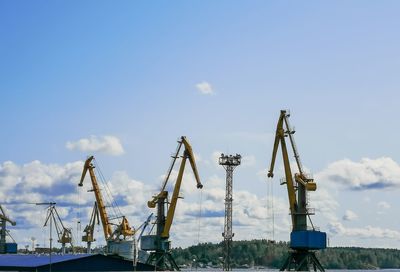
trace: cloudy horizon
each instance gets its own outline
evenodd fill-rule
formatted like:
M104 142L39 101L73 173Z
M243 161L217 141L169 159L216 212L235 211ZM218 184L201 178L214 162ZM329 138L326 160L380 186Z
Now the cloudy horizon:
M2 126L0 156L0 201L17 226L8 228L21 247L31 244L31 236L41 245L48 243L47 229L42 228L46 208L31 203L54 201L66 226L72 227L78 244L92 207L94 199L89 180L85 180L84 189L77 186L85 159L93 153L110 190L133 226L138 227L151 212L146 203L159 189L180 136L186 135L193 147L204 189L198 190L188 167L171 232L172 245L185 247L200 242L222 241L225 182L225 171L216 161L221 154L242 154L243 162L234 173L234 240L265 239L288 240L291 225L286 188L278 182L284 173L279 152L274 179L267 179L266 174L270 161L277 120L281 109L290 109L290 122L296 129L295 138L304 167L312 174L318 186L317 191L310 193L310 207L315 209L313 223L328 234L330 246L355 246L400 248L400 219L395 216L400 190L400 159L397 124L400 76L399 1L308 2L258 1L233 3L229 1L159 2L155 5L131 1L93 1L77 2L44 0L37 2L8 1L0 4L1 61L0 66L0 119ZM100 227L96 232L97 245L103 243Z

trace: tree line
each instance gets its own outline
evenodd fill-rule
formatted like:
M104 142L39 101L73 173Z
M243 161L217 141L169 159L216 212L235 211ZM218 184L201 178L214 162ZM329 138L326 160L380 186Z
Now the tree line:
M351 269L400 268L400 250L394 249L372 248L346 247L331 247L326 249L317 251L316 255L325 269ZM232 249L231 262L233 268L240 268L260 266L271 268L280 268L287 257L289 246L287 242L273 242L265 240L253 240L249 241L233 241ZM222 267L223 243L214 244L212 243L202 243L184 249L180 248L173 249L172 253L178 265L185 266L202 266Z

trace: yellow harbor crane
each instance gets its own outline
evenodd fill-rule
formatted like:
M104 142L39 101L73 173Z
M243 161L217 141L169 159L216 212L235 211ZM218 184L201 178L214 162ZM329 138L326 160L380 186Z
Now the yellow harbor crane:
M85 228L84 231L85 235L83 236L82 237L82 241L87 243L87 253L91 253L91 243L95 241L94 234L95 224L99 225L100 221L99 218L99 214L97 202L94 202L94 207L93 207L89 223L88 224Z
M150 255L147 261L148 264L156 265L155 266L157 270L179 270L179 268L175 262L170 252L170 243L169 239L170 235L170 231L173 221L182 181L186 163L188 159L192 168L197 184L197 188L201 189L204 186L201 184L192 148L185 136L182 136L178 144L176 152L173 158L160 192L151 199L148 203L149 208L157 208L156 229L156 235L143 235L141 241L141 249L143 250L150 251ZM183 145L185 149L183 153L177 178L170 202L168 200L168 192L166 189L170 176Z
M107 253L112 254L116 254L128 259L133 259L133 247L135 247L135 241L133 238L135 234L135 230L131 227L126 217L122 215L118 215L118 217L123 219L117 224L111 223L111 220L107 213L106 205L103 199L99 185L96 176L94 169L95 169L95 165L93 164L94 156L90 156L85 162L79 185L82 186L87 172L89 172L92 185L92 191L94 192L97 204L100 219L102 223L103 230L105 239L107 243ZM113 225L117 225L116 226L113 231Z
M50 222L50 229L52 223L54 224L58 238L58 242L62 244L62 254L66 254L66 247L65 247L67 243L71 245L72 250L73 249L72 234L72 228L66 228L63 223L59 214L55 206L55 203L49 203L51 204L47 212L47 216L44 225L44 227L48 225ZM38 203L35 205L39 205L46 204L48 203Z
M272 154L272 158L268 174L271 179L274 175L273 172L279 144L281 145L282 154L285 173L285 178L281 184L286 184L288 193L290 211L292 222L292 228L290 246L291 250L288 257L281 270L309 271L311 266L315 272L316 270L325 271L315 255L315 251L326 248L326 233L315 230L310 217L313 214L308 207L307 191L316 191L317 186L313 179L304 172L293 136L295 132L291 127L288 119L290 115L286 110L282 110L277 125L274 146ZM290 141L298 169L298 173L294 173L294 180L292 173L285 138L288 137ZM311 230L307 227L308 218L311 224Z

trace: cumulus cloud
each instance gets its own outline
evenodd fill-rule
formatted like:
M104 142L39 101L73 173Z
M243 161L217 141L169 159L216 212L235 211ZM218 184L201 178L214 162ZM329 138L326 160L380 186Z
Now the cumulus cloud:
M218 168L222 166L219 165L219 158L222 156L220 155L224 152L218 151L214 151L211 156L211 161L214 166Z
M72 185L71 180L81 174L83 162L78 162L68 163L64 165L52 164L44 164L37 160L23 165L18 165L10 161L0 164L0 184L2 188L0 195L4 202L13 202L15 198L23 197L24 192L31 190L35 193L51 190L55 190L60 189L57 187ZM16 194L8 194L11 192ZM18 193L22 193L19 196Z
M352 221L358 218L358 215L354 212L350 210L346 210L345 213L342 218L345 221Z
M217 242L221 240L221 236L216 234L223 233L224 217L224 205L225 191L224 187L204 187L202 191L203 199L202 203L196 202L187 202L186 198L181 200L178 205L173 228L182 230L173 234L174 242L181 244L186 246L198 242L193 238L199 235L204 236L199 241ZM233 198L233 230L237 239L258 239L268 237L272 239L271 235L272 231L272 212L268 206L266 197L260 197L252 193L242 190L235 190ZM274 229L276 234L285 235L290 229L290 223L286 199L274 197L274 211L275 225ZM201 233L198 233L198 229L199 219L201 227ZM204 183L208 184L208 180Z
M210 95L214 94L213 88L212 88L211 84L205 81L202 82L197 84L196 83L196 87L200 93L206 95Z
M380 201L378 204L378 207L382 209L387 209L391 208L391 206L388 202L384 201Z
M68 141L66 144L66 148L70 150L76 150L84 152L99 152L115 156L122 155L124 152L123 146L118 138L114 136L98 136L92 135L88 138L83 138L76 141Z
M400 165L390 158L385 157L374 159L364 158L359 162L354 162L348 159L341 160L330 164L327 168L319 173L320 180L324 180L333 184L339 184L349 189L354 190L386 189L387 188L400 187Z
M78 222L82 222L83 226L87 223L95 200L89 175L86 177L83 188L78 186L84 162L80 161L64 164L46 164L39 161L34 161L21 165L8 161L0 164L0 182L1 188L0 197L9 217L17 222L17 226L10 227L11 233L19 243L29 241L30 237L42 237L45 230L43 226L46 215L46 206L38 206L34 203L45 202L56 202L57 209L66 227L74 227L74 236ZM117 202L122 213L128 217L131 225L138 227L149 214L146 204L154 190L143 182L132 179L124 172L115 172L109 180L102 180L98 175L98 179L105 201L109 202L105 192L107 186ZM100 245L104 239L100 233L97 238ZM80 244L80 237L75 237L76 243Z
M83 162L79 161L62 165L56 164L45 164L37 160L21 165L8 161L0 164L0 184L2 189L0 193L3 205L8 208L8 215L17 222L17 226L10 228L12 234L19 229L21 233L18 236L14 235L18 242L29 240L30 236L40 237L46 214L46 207L42 206L36 206L35 203L42 202L56 202L59 213L62 219L65 220L66 225L71 226L71 222L73 215L66 210L78 203L66 203L64 197L71 195L78 195L77 190L77 184L82 170Z
M20 242L28 243L31 236L42 237L45 208L26 203L55 201L66 226L76 228L78 219L82 222L82 229L88 220L94 200L93 192L86 192L91 189L90 178L86 178L83 189L77 186L84 162L80 161L64 164L46 164L39 161L30 162L22 165L9 161L0 164L0 184L2 188L0 195L4 203L21 203L17 205L5 205L11 218L16 220L18 225L12 230ZM216 242L220 241L223 230L224 218L225 174L221 167L217 174L201 177L204 188L198 191L192 172L186 170L181 190L183 199L179 199L171 232L171 238L176 246L188 246L199 241ZM278 239L288 239L290 231L291 223L286 194L272 196L274 205L273 212L270 205L271 196L239 189L234 189L233 211L235 239L257 239L271 237L272 229L272 214L275 220L275 234ZM318 190L310 193L310 205L316 208L318 215L312 218L321 226L321 230L342 238L351 237L355 239L394 239L399 240L400 235L397 231L382 227L369 226L363 217L363 227L349 228L343 225L347 221L354 220L358 217L353 211L347 210L344 214L338 213L339 204L337 200L337 186L329 186L331 180L327 179L330 166L316 175ZM146 204L153 194L159 193L162 176L159 183L149 183L131 178L124 170L107 175L111 178L104 181L116 200L122 212L133 226L139 226L153 210L148 209ZM385 201L375 202L382 210L390 208L390 204ZM171 185L167 190L171 190L178 172L174 170L171 175ZM96 238L98 245L105 243L100 232ZM216 160L222 152L214 153ZM349 193L360 194L350 191Z
M363 228L347 228L339 222L335 222L328 225L328 231L333 235L340 235L349 237L368 238L382 238L393 239L400 240L400 232L393 230L385 228L375 227L371 226L367 226Z
M340 206L335 196L335 192L327 188L326 184L322 183L317 179L317 192L310 192L308 196L309 196L310 202L312 206L311 208L315 208L316 214L317 212L318 217L322 217L326 218L329 222L338 220L337 214L337 210Z

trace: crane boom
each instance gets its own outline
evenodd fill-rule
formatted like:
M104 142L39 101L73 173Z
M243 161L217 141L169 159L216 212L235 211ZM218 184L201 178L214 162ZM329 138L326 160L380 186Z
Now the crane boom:
M176 208L177 201L179 197L179 194L183 176L187 159L189 159L190 164L194 174L197 184L197 188L201 189L203 186L200 181L200 180L192 148L188 141L187 141L186 137L182 136L181 139L181 143L184 143L185 149L178 174L177 181L176 181L173 193L167 214L165 226L163 231L160 236L164 238L169 238L169 232L173 221Z
M4 220L8 222L13 226L17 225L16 224L16 222L11 219L6 215L4 210L2 206L0 204L0 209L1 211L0 216L0 220Z
M83 182L85 178L87 171L89 171L90 176L96 200L99 210L100 218L102 223L104 235L106 240L110 239L111 238L113 233L109 219L103 199L100 190L96 177L94 170L95 166L93 165L92 161L94 158L94 156L90 156L85 162L79 185L79 186L83 186Z
M148 208L155 208L157 205L156 235L146 235L141 237L141 249L152 251L147 261L148 264L153 264L161 270L180 270L173 258L170 251L170 242L168 239L170 236L170 231L173 221L183 177L187 159L188 160L193 171L197 185L197 188L201 189L204 186L201 184L192 148L185 136L182 136L180 140L171 164L168 171L160 192L151 199L148 203ZM168 192L166 188L168 182L173 168L183 145L185 149L182 156L182 157L177 178L174 187L170 202L168 202ZM165 215L166 208L168 213Z
M289 158L288 159L288 154L285 139L285 132L283 128L284 117L285 115L281 113L280 118L279 118L277 126L271 163L270 168L267 176L272 178L274 175L273 173L277 152L280 142L282 152L284 167L287 187L289 203L291 214L295 214L297 203L295 192L294 182L293 181ZM295 226L295 220L292 215L292 225Z

